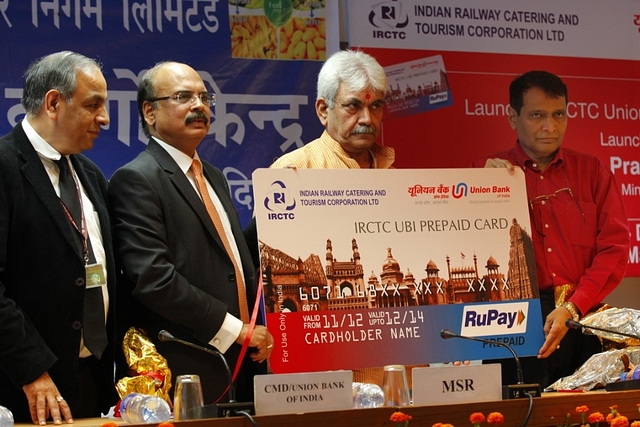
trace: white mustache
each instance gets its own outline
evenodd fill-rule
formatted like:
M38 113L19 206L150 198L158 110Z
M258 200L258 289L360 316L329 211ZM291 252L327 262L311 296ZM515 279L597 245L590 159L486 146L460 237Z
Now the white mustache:
M360 126L352 130L351 134L371 134L376 135L376 131L374 127L363 125L365 126Z

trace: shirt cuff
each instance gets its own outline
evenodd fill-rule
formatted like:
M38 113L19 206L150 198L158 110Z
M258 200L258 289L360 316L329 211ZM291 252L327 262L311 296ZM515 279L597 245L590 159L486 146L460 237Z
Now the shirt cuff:
M222 353L225 353L228 349L236 340L240 334L243 326L243 322L235 317L227 313L224 321L220 329L214 337L209 343L209 344L217 349Z

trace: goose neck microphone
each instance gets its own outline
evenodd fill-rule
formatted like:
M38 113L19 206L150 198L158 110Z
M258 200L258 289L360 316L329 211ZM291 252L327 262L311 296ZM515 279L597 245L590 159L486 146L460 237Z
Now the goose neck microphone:
M179 343L186 346L211 354L219 358L223 363L227 374L229 387L228 396L230 404L231 403L235 402L235 391L233 383L231 371L225 358L219 351L215 350L199 345L193 343L188 341L177 338L170 333L166 330L160 330L158 334L158 340L167 342L170 341Z
M518 383L515 385L509 385L503 386L503 398L509 399L527 397L535 397L540 396L541 388L539 384L524 384L523 377L523 373L519 357L513 348L509 345L505 343L497 341L493 341L484 339L456 334L448 329L443 329L440 334L442 339L458 338L480 342L485 344L496 345L507 348L511 353L516 364Z

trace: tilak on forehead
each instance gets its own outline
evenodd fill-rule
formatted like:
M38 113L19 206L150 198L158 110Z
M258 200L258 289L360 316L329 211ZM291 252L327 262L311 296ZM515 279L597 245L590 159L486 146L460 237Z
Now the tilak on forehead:
M365 96L365 97L367 100L371 98L371 95L368 91Z

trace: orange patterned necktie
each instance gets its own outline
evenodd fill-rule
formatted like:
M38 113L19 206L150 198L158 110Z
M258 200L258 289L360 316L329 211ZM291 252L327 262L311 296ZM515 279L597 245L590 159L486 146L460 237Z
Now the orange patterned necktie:
M240 312L243 323L248 324L250 319L245 287L243 275L239 269L228 238L224 230L220 216L213 203L210 197L202 171L200 160L194 159L190 169L193 173L197 188L201 196L202 200L209 215L227 252L233 263L235 272Z

